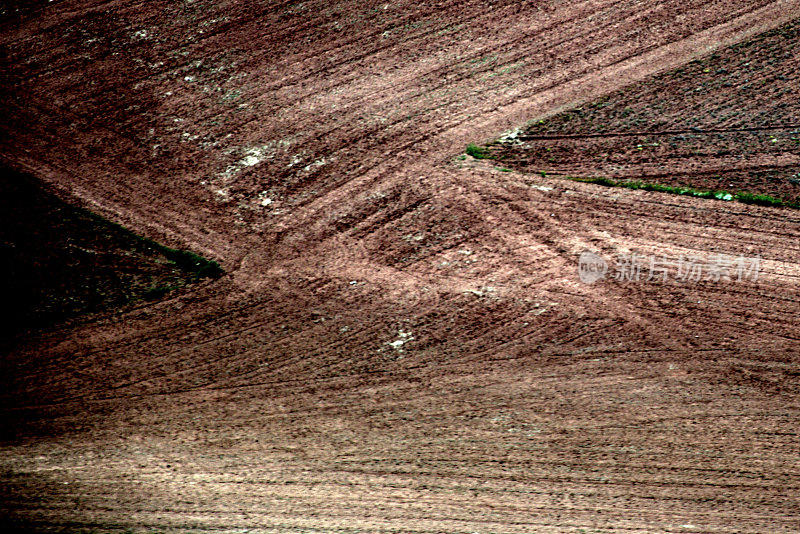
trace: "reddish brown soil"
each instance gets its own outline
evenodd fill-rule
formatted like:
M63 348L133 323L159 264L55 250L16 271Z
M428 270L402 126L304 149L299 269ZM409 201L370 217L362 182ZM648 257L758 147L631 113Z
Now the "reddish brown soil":
M11 386L1 392L3 511L10 519L46 530L333 532L797 532L800 507L799 389L800 213L608 188L501 172L479 162L453 162L465 145L585 102L800 17L796 1L453 2L155 2L63 0L9 23L1 30L3 98L11 112L0 123L0 149L6 158L140 233L220 259L229 275L185 295L67 330L43 332L3 358ZM757 282L580 283L577 256L588 248L609 257L626 251L671 256L760 255L765 259Z
M513 138L493 146L490 150L505 166L531 172L628 179L711 190L743 191L768 195L794 203L800 202L800 100L797 88L800 84L800 22L794 21L786 25L687 65L603 97L591 103L530 125Z

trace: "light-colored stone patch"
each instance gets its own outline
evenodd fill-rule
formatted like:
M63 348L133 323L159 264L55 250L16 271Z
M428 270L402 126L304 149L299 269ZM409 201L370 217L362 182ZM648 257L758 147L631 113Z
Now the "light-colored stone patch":
M305 171L309 171L317 167L318 167L322 166L326 164L326 160L325 157L323 157L319 159L314 161L308 165L307 165L302 169Z
M407 343L415 339L411 332L399 331L398 334L398 339L392 342L388 342L387 344L399 352L403 352L403 346Z

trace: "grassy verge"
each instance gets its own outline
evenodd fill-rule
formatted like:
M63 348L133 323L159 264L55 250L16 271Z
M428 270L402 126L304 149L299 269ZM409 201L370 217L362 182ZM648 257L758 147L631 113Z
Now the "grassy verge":
M736 201L744 203L769 207L783 207L795 209L800 209L800 203L791 202L765 194L756 194L748 192L730 192L722 190L705 190L682 186L675 186L637 181L620 181L602 177L578 177L566 176L571 180L584 183L590 183L610 187L617 187L635 190L653 191L693 197L729 201Z
M490 153L486 151L486 149L471 142L466 148L466 154L476 159L494 159L494 156Z
M589 183L609 187L616 187L634 190L652 191L692 197L728 201L735 201L743 203L768 207L778 207L796 209L800 209L800 202L791 201L766 194L755 193L744 191L731 192L724 190L699 189L694 187L669 185L657 183L639 181L617 180L605 177L583 177L565 176L570 180L585 183ZM466 148L466 154L476 159L487 159L494 160L498 159L495 154L491 153L484 147L471 143ZM496 167L502 172L510 172L513 170L506 167ZM548 175L546 171L538 171L543 178Z

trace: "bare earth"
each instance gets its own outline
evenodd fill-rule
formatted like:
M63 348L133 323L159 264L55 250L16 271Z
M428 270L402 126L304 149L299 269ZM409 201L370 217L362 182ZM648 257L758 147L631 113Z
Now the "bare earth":
M9 112L0 121L0 152L5 160L143 235L220 260L228 275L171 299L50 331L21 343L2 359L1 514L39 530L508 533L729 532L758 534L800 532L800 284L800 212L602 187L500 170L480 162L455 158L466 146L609 93L800 17L799 1L710 0L533 2L308 2L63 0L0 23L0 95ZM764 258L757 281L580 282L577 256L587 248L607 257L631 253L710 260L718 255Z
M504 166L529 172L582 177L600 177L731 192L743 191L780 198L800 206L800 101L797 88L800 83L800 23L800 19L670 71L660 74L544 120L538 120L484 149Z

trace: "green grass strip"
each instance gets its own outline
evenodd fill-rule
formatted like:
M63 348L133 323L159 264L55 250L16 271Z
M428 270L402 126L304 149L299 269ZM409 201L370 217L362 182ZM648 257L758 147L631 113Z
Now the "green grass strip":
M603 177L578 177L566 176L571 180L583 183L589 183L609 187L617 187L636 190L652 191L700 198L730 201L737 201L742 203L770 207L782 207L796 209L800 209L800 203L792 202L765 194L758 194L747 192L730 192L722 190L705 190L682 186L675 186L637 181L619 181Z
M486 149L477 145L471 142L466 148L466 153L476 159L494 159L494 156L486 151Z

